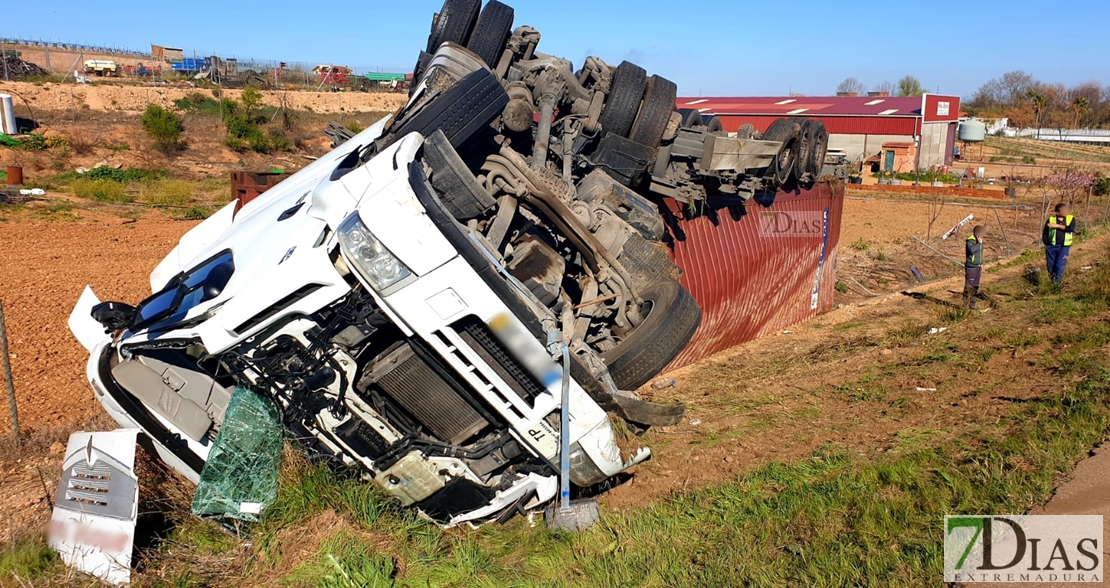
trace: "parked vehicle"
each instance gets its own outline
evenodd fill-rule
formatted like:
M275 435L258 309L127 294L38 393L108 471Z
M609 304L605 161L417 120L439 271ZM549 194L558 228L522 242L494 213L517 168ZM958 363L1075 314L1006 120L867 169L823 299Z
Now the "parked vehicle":
M106 76L115 77L119 75L119 70L115 61L105 60L86 60L84 63L84 73L99 76Z
M234 202L190 231L151 274L152 295L137 305L99 302L88 289L71 316L71 327L91 353L87 373L98 398L118 423L143 429L166 464L197 481L236 385L279 402L288 428L312 450L360 467L386 492L443 524L498 520L541 506L556 496L560 434L570 436L570 479L580 488L597 484L650 457L648 448L624 452L617 444L610 418L624 419L633 429L678 423L684 407L643 401L634 391L664 369L694 335L702 314L666 253L667 228L657 202L670 197L695 206L709 198L743 200L786 182L812 181L826 158L824 126L801 119L785 120L761 137L729 137L714 120L675 111L675 84L627 62L614 67L593 56L576 72L569 61L537 52L540 33L529 26L512 29L513 9L497 1L447 0L435 19L408 104L240 209ZM569 430L560 430L562 385L569 386Z

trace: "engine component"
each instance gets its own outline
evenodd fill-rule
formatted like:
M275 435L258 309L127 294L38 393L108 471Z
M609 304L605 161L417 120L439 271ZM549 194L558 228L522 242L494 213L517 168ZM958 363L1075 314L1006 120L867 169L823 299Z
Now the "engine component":
M364 394L367 389L374 387L396 402L437 438L453 445L459 445L485 428L489 423L464 397L431 366L416 354L409 342L402 342L393 347L389 351L370 362L355 388Z
M507 270L526 286L540 301L549 306L556 301L561 291L561 284L566 268L566 261L554 250L541 240L530 235L525 235L523 242L517 245L507 263Z
M445 483L438 475L434 466L423 458L419 452L413 451L402 458L390 468L375 478L375 483L385 491L398 498L405 507L425 499L444 488Z
M656 241L662 238L665 227L656 205L637 193L619 184L609 175L597 169L588 175L578 185L578 197L591 204L603 205L610 209L620 218L631 225L647 239Z

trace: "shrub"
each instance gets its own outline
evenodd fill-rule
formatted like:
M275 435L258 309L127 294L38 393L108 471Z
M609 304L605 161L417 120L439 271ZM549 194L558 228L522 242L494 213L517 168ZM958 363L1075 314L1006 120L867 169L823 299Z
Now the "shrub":
M211 210L202 206L192 206L181 213L180 215L176 215L174 218L178 220L203 220L208 218L211 214Z
M181 180L161 179L163 180L148 180L141 185L139 193L139 200L149 204L164 206L183 206L192 202L195 195L195 189L192 183Z
M243 151L248 148L259 153L267 154L279 151L287 151L289 147L288 139L283 135L272 130L263 129L259 124L245 115L239 115L228 118L225 123L227 130L227 135L224 140L226 145L236 151Z
M184 130L183 120L178 115L155 104L150 104L146 109L141 118L142 125L147 134L155 143L158 148L164 152L176 151L180 146L180 140Z
M241 101L246 114L249 117L252 112L262 105L263 96L260 91L252 86L248 86L243 91L241 97Z
M106 179L83 179L72 181L70 188L75 196L99 202L118 203L127 203L133 200L132 196L127 193L122 183Z
M163 175L159 172L135 168L114 168L107 166L100 166L90 170L79 176L80 179L99 180L109 180L120 183L127 183L155 179Z

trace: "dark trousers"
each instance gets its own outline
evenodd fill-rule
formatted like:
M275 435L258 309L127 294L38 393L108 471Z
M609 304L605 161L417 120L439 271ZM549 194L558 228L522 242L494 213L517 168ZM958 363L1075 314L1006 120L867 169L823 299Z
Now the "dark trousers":
M978 295L982 270L982 266L965 266L965 286L963 295L969 307L973 309L977 309L977 304L976 300Z
M1060 246L1046 246L1047 271L1054 283L1061 284L1063 280L1070 253L1070 247Z

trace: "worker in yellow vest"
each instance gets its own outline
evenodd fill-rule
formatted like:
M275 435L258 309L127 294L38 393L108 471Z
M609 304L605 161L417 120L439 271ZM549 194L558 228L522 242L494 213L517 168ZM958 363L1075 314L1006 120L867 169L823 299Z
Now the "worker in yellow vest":
M983 262L983 238L986 229L982 226L975 226L971 235L966 242L965 277L965 286L963 295L970 309L976 309Z
M1055 209L1055 214L1049 217L1043 232L1043 242L1046 248L1046 256L1048 272L1054 283L1058 285L1062 283L1076 229L1075 217L1070 214L1070 207L1065 203L1059 203Z

